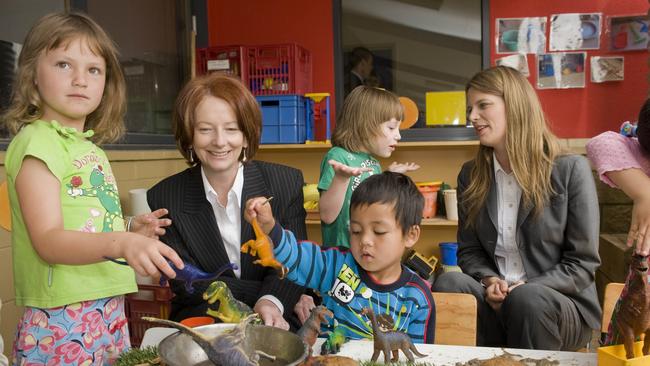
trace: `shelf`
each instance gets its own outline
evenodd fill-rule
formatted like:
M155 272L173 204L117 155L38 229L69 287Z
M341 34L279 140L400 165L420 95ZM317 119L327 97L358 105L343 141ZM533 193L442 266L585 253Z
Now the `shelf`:
M458 147L479 146L479 140L470 140L468 141L434 141L412 142L402 142L398 143L397 149L404 148L418 148L441 147ZM278 151L287 150L327 150L333 146L329 143L315 143L313 144L264 144L260 145L260 150Z
M427 219L423 219L421 223L421 226L456 226L458 225L458 221L453 221L442 218L438 218ZM320 225L320 220L314 219L307 219L305 221L307 225Z

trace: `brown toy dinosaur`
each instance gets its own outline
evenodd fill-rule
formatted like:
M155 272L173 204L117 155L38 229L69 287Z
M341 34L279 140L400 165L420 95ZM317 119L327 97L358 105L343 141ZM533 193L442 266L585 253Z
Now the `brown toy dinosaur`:
M313 308L309 317L305 322L301 328L297 331L297 335L309 346L309 354L312 355L312 348L321 330L321 323L325 324L328 323L327 317L333 318L333 313L325 307L321 305Z
M182 324L168 320L149 317L142 317L142 319L147 321L166 325L177 329L183 333L189 335L204 351L207 355L209 360L217 365L226 366L258 366L260 357L264 357L275 361L275 357L267 354L261 351L254 350L247 352L250 348L246 343L246 328L257 316L257 314L252 314L247 317L230 331L227 331L212 338L209 338Z
M361 315L366 315L371 319L373 333L374 351L371 360L372 362L376 362L379 356L380 352L384 352L384 363L387 364L390 362L397 362L399 358L399 349L403 352L412 364L415 360L413 354L417 355L419 357L425 357L426 355L419 352L416 348L407 334L403 332L394 330L382 331L380 328L374 313L370 308L366 307L362 309ZM391 352L393 357L389 359Z
M624 292L616 306L612 317L615 327L610 328L610 333L613 331L618 331L620 337L616 338L622 338L628 360L635 357L634 352L634 343L636 338L645 332L645 337L643 349L643 354L648 356L650 349L650 286L648 283L648 257L633 255L631 262Z
M262 230L256 218L253 218L251 222L256 238L255 240L250 240L242 245L241 250L244 253L248 252L250 255L259 257L260 258L253 263L268 267L274 267L280 274L280 278L284 278L284 277L288 271L288 269L275 259L273 252L273 244L268 237Z
M355 360L348 357L342 356L333 356L329 355L327 356L322 356L308 357L305 361L300 364L300 366L360 366L359 362L355 361Z

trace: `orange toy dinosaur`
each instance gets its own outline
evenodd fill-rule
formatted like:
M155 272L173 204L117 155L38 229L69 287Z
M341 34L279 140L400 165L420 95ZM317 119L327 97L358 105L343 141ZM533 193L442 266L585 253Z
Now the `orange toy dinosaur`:
M275 268L279 273L280 278L284 278L288 271L288 269L275 259L273 252L273 244L268 237L262 230L256 218L253 218L251 223L253 227L256 238L255 240L250 240L242 245L241 251L245 253L247 252L251 255L260 257L253 263L262 265L262 266Z

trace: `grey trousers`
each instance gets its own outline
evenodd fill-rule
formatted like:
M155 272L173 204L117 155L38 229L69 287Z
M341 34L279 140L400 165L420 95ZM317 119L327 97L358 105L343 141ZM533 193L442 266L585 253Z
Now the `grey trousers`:
M485 301L485 290L480 283L473 278L463 273L455 272L449 272L441 275L437 278L432 288L433 292L472 293L477 299L478 312L477 327L477 345L532 349L555 350L566 350L573 351L587 346L591 338L592 331L582 318L575 305L570 299L559 292L545 286L532 283L528 283L518 286L508 294L499 311L494 311L490 305Z

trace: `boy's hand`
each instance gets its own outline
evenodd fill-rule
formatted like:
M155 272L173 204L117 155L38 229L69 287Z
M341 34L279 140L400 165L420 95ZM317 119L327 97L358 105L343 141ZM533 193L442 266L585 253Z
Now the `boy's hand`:
M172 222L169 218L161 218L168 214L168 210L163 208L152 212L133 217L131 222L130 231L152 238L157 239L165 234L165 227L170 226Z
M353 176L357 176L365 172L373 171L372 168L366 167L351 167L341 163L335 160L329 160L328 162L332 167L334 171L336 176L343 178L349 178Z
M388 168L389 171L397 173L401 173L403 174L407 172L414 171L420 168L419 164L413 163L402 163L392 162Z
M245 220L251 224L253 218L257 218L258 223L265 234L269 234L275 225L275 222L269 200L264 197L256 197L248 200L245 205L246 209L244 215Z

